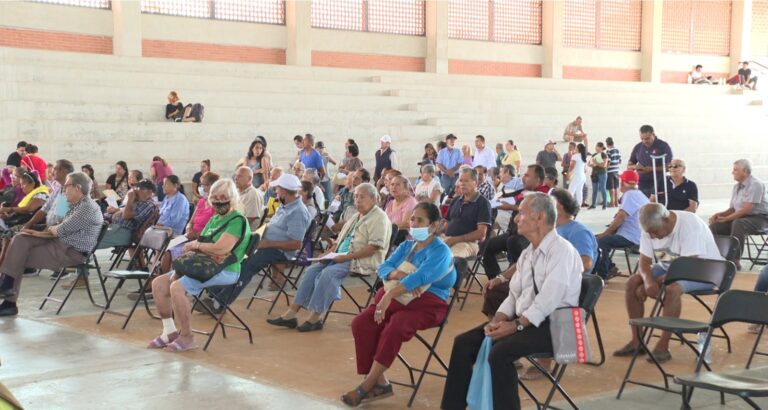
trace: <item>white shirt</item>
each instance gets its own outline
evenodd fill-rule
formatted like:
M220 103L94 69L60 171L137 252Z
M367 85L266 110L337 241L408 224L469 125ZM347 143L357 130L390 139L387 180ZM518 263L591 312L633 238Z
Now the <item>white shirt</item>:
M317 202L317 206L319 209L319 211L325 211L325 196L322 189L318 186L315 186L313 192L314 197Z
M509 294L497 311L504 314L511 319L516 316L525 316L533 325L538 327L554 310L561 307L578 306L581 285L583 265L577 250L566 240L557 234L556 230L552 229L543 239L538 247L534 249L532 243L523 251L517 262L517 272L512 278L509 285L510 290ZM532 279L534 271L538 294L535 293Z
M259 224L259 220L263 215L264 203L263 199L264 193L250 185L243 191L240 192L239 201L243 209L243 213L246 218L256 218L253 222L251 228L255 228Z
M479 165L483 166L488 170L496 167L496 162L494 153L491 149L486 146L483 150L477 149L474 156L472 164L473 168Z
M663 266L665 270L669 268L670 263L679 256L719 260L723 260L712 234L706 223L694 213L683 211L670 211L677 216L675 226L669 235L661 239L654 239L644 230L641 235L640 253L652 259L656 256L656 261Z
M433 179L428 183L421 181L417 184L414 190L416 198L424 197L429 198L434 191L438 191L442 193L443 190L442 187L437 179L433 177ZM439 207L440 205L440 197L439 195L436 201L435 200L435 205Z

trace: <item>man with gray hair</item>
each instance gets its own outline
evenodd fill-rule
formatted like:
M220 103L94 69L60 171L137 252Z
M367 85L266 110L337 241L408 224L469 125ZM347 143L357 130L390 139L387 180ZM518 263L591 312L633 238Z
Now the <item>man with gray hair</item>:
M741 270L740 258L743 251L744 243L747 236L764 233L768 228L768 198L764 184L751 174L751 163L746 159L739 159L733 163L732 175L736 183L733 190L729 208L724 211L713 214L709 220L710 228L713 234L734 236L739 240L740 250L735 263L738 270Z
M0 316L14 316L18 314L17 302L23 271L27 268L57 270L84 262L86 254L93 252L103 223L103 217L99 207L90 196L92 179L82 172L74 172L67 177L62 187L70 208L62 222L51 226L42 232L24 228L9 244L7 255L0 268L0 273L4 274L3 281L12 281L12 286L8 287L4 286L0 298L5 299L0 306Z
M313 191L314 201L319 211L323 212L326 208L325 199L325 195L321 187L321 178L318 173L317 169L311 168L307 168L304 172L301 178L302 181L307 181L312 183L314 187Z
M252 183L254 175L251 169L246 166L241 166L236 171L234 181L239 193L239 203L242 207L243 215L247 218L251 230L255 230L260 225L260 219L263 215L264 205L264 193L254 187Z
M659 296L660 287L673 260L682 256L708 259L723 260L712 234L703 220L693 213L682 211L669 211L664 205L657 203L648 203L641 208L638 218L642 230L640 248L639 274L630 276L625 285L625 298L629 319L641 318L644 314L644 303L648 296L655 299ZM712 290L712 285L687 281L680 281L666 287L663 302L663 317L679 317L681 312L681 296L685 293L704 290ZM667 332L663 332L652 353L659 363L668 362L672 358L668 347L671 334ZM614 352L614 356L631 356L639 344L639 336L637 327L632 327L632 340L622 348Z
M491 370L494 408L505 409L519 409L518 376L514 361L534 353L553 354L553 349L548 318L559 307L578 306L583 266L577 250L555 231L556 212L554 200L544 193L531 193L523 199L516 220L518 232L531 242L517 261L518 272L510 280L509 293L491 321L456 337L454 343L442 400L441 409L466 409L466 400L474 363L486 335L494 340L488 360Z
M441 238L450 248L454 257L468 258L477 255L479 248L478 243L486 238L487 229L491 229L492 219L490 202L477 192L477 175L474 168L461 168L459 178L456 184L456 190L459 195L454 198L449 207Z

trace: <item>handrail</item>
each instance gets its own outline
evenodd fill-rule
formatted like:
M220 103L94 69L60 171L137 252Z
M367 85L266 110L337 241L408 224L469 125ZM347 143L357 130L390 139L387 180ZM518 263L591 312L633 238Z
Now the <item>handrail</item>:
M757 66L761 68L756 70L757 72L758 70L761 74L765 74L768 73L768 65L767 65L755 60L749 60L748 62L752 67Z

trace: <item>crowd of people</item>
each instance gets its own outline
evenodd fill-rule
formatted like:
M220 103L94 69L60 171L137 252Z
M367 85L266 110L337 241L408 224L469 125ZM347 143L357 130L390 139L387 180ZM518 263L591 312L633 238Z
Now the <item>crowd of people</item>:
M712 216L708 224L695 213L699 204L697 185L685 177L685 164L648 124L639 128L639 139L624 167L621 153L610 137L590 148L580 117L566 127L563 138L568 150L563 156L548 139L533 164L526 165L512 139L491 149L483 135L474 137L473 147L456 145L458 137L450 133L435 146L427 143L415 183L405 177L390 135L381 136L373 165L360 161L360 146L353 138L344 142L344 156L337 161L311 133L294 137L296 154L287 168L276 167L263 136L256 136L242 159L217 173L206 159L193 177L193 192L185 193L180 179L166 159L156 155L149 165L149 176L119 160L101 188L89 164L76 171L72 163L64 158L49 167L35 145L20 141L10 155L0 185L4 201L0 209L0 300L0 316L15 316L22 278L46 268L57 272L79 262L96 249L131 247L150 226L161 226L188 240L163 254L162 274L152 279L151 295L162 319L162 331L148 346L180 353L197 347L191 329L191 307L188 296L216 287L203 303L212 311L219 311L236 299L253 278L267 267L273 291L286 282L284 266L301 252L309 227L327 218L321 227L325 253L303 273L290 307L267 323L304 332L322 331L324 315L340 297L342 281L351 274L375 277L383 283L372 302L352 320L358 374L365 378L359 386L344 393L340 400L350 406L394 394L386 375L402 345L419 331L438 325L446 317L451 290L456 281L455 259L480 257L485 275L482 312L488 320L455 338L441 408L465 409L473 365L483 340L489 336L494 342L489 356L495 408L520 408L516 360L534 353L553 354L549 317L557 308L578 305L582 274L595 274L608 281L620 272L612 260L613 250L635 248L640 254L637 272L625 282L628 317L643 317L645 299L659 297L659 289L672 260L681 256L723 260L712 235L733 235L743 248L746 236L768 231L768 200L763 183L752 175L750 162L742 158L733 164L734 189L729 208ZM188 255L204 255L225 267L203 282L175 270ZM595 234L576 218L583 208L596 208L601 198L601 209L617 208L605 231ZM666 289L663 316L680 316L682 295L707 288L701 284L682 282ZM651 354L660 362L671 360L668 334L662 335ZM638 331L630 328L631 342L614 352L615 356L631 355L638 346ZM246 255L251 232L261 229L256 252ZM768 267L762 271L755 289L768 291ZM534 367L519 376L530 380L541 376ZM586 204L587 177L592 183L591 204ZM107 230L100 241L96 241L104 223ZM86 287L83 280L65 286Z

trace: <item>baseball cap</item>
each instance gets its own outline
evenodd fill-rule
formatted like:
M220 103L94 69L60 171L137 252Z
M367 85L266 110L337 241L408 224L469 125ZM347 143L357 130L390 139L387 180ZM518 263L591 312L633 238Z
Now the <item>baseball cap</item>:
M392 142L392 139L390 135L385 135L380 138L380 140L381 142L390 143Z
M295 175L283 173L277 180L270 183L270 186L273 187L279 186L284 189L291 191L299 191L301 188L301 182Z
M157 190L156 189L156 185L151 181L147 179L145 179L138 182L137 187L140 189L145 189L153 191Z
M555 141L551 140L553 139L548 139L546 140L545 141L545 147L546 145L555 144Z
M325 146L323 141L319 141L315 144L315 148L317 149L321 148L325 148Z
M637 184L639 181L639 175L636 171L632 170L626 170L621 173L620 178L621 181L628 184Z
M447 134L449 135L446 135L445 139L446 141L450 139L456 140L457 138L456 136L452 134Z

